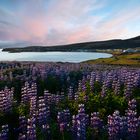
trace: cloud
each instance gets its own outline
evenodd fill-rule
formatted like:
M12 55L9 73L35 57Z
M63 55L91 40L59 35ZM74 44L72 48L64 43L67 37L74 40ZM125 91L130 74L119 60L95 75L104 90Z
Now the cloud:
M134 9L133 11L129 12L128 13L128 9L126 10L119 11L115 16L114 14L114 17L109 20L108 20L104 22L99 23L98 26L100 26L100 31L98 31L97 38L102 39L119 38L128 38L130 34L127 34L131 32L131 36L131 37L136 35L137 34L133 35L132 33L135 33L132 30L136 27L134 27L130 25L134 22L135 24L135 21L139 22L140 20L140 15L139 17L140 9L138 8ZM127 27L130 26L130 29Z
M10 0L6 0L8 4L0 6L0 40L19 42L29 42L29 44L34 44L49 45L66 44L80 42L99 40L109 39L116 38L127 38L125 37L136 35L140 33L140 31L132 29L133 23L138 24L140 19L139 15L140 11L138 6L133 6L136 8L132 10L130 9L132 8L129 4L125 7L122 8L118 1L118 9L114 5L114 9L111 12L110 7L111 7L110 0L102 0L102 2L98 0L46 0L36 0L38 1L30 0L28 1L14 0L11 2Z

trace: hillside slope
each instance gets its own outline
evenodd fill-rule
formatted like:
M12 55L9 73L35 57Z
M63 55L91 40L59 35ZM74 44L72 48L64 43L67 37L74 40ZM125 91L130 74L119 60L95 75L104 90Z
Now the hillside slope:
M135 48L140 47L140 36L137 36L137 37L124 40L119 39L113 40L102 41L92 42L88 42L72 44L65 45L53 46L30 46L22 48L7 48L3 49L3 51L16 52L32 52L30 51L36 52L53 51L95 51L95 49L120 49Z

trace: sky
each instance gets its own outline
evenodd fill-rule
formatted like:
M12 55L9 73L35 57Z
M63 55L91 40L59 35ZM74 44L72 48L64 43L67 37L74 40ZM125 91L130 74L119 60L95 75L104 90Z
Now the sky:
M0 45L7 45L11 46L16 44L17 46L24 45L47 45L47 46L76 43L81 42L96 41L112 39L124 39L134 37L140 35L140 0L0 0Z

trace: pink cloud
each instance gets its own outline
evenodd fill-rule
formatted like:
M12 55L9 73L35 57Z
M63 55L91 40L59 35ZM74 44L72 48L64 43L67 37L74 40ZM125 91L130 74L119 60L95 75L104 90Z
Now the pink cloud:
M93 32L91 27L84 27L82 28L77 29L79 30L74 31L68 36L67 41L69 43L79 42L83 42L83 40L86 40L88 36L90 36Z
M131 32L136 35L140 32L138 31L132 31L132 29L127 27L136 20L140 20L139 14L140 12L139 8L133 9L128 14L129 9L121 9L112 15L112 13L95 14L97 9L99 11L107 5L107 1L103 0L102 3L96 0L80 0L77 4L77 0L52 0L47 3L47 6L45 0L39 0L35 2L34 0L26 1L21 1L15 0L19 3L19 7L16 12L11 12L8 10L1 10L0 16L0 20L5 21L5 25L0 23L0 35L1 39L5 40L22 41L26 41L33 44L50 45L64 44L80 42L100 40L124 37L130 36Z

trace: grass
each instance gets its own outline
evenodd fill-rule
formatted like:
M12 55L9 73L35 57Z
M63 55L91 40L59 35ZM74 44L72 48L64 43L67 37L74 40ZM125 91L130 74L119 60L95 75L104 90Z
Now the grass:
M140 53L133 53L121 54L117 54L113 53L115 54L111 57L109 58L98 58L100 59L86 61L86 63L93 64L103 64L118 65L131 65L140 66Z

